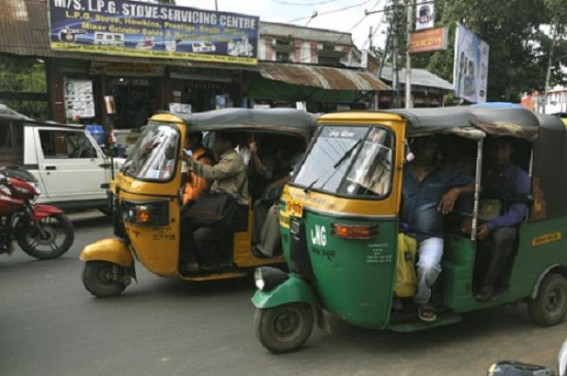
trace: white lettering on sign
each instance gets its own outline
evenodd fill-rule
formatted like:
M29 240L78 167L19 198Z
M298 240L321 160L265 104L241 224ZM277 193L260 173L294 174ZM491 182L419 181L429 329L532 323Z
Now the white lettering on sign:
M324 226L316 225L315 224L315 228L311 230L311 240L313 245L322 246L324 247L327 244L326 231Z

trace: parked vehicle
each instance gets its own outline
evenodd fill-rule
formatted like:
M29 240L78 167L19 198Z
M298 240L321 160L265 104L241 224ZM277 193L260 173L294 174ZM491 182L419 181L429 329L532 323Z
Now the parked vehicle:
M183 143L188 132L207 132L207 138L214 137L215 131L233 131L245 136L250 133L273 138L277 149L284 147L294 147L297 154L302 155L315 128L315 116L299 110L289 109L255 110L232 108L193 114L160 114L152 117L140 136L131 154L127 159L112 184L114 199L114 237L98 241L84 248L80 257L84 263L83 282L87 290L97 297L106 297L120 294L135 276L134 254L139 262L150 271L158 276L194 281L214 280L241 277L258 265L283 264L281 251L268 258L253 249L252 243L254 211L250 204L247 215L246 228L236 231L222 252L230 257L229 264L212 269L181 273L179 264L180 246L180 221L182 185L187 177L183 169ZM269 148L268 152L276 153Z
M24 252L33 257L42 260L57 258L69 250L74 240L74 232L73 227L69 219L59 208L49 205L36 204L35 200L41 193L36 179L32 174L20 167L12 166L3 166L0 170L0 253L13 253L13 240L15 240Z
M292 351L302 346L311 333L315 320L322 326L326 325L324 311L360 327L408 332L459 322L462 313L508 303L526 302L530 316L538 324L545 326L556 325L564 319L567 309L567 204L564 193L567 188L566 128L556 116L539 116L525 109L464 107L339 113L321 116L318 121L320 126L304 159L285 188L282 198L280 220L285 257L290 270L289 274L273 268L260 267L255 272L257 291L252 300L257 309L254 323L260 343L274 353ZM437 320L429 323L418 320L411 298L415 292L415 283L403 278L413 267L410 250L399 239L404 230L399 218L402 187L402 166L409 155L407 139L427 135L444 137L454 153L449 162L458 163L460 155L471 160L471 174L476 180L476 190L468 208L452 214L447 223L441 276L433 286L432 304L437 307ZM475 260L478 256L476 233L484 209L480 190L485 139L491 140L498 136L509 136L515 139L517 163L532 175L532 198L522 197L529 206L529 216L519 227L516 253L502 276L506 289L491 301L476 300ZM465 228L464 223L471 223L472 230Z
M20 114L0 103L0 164L19 165L25 167L37 180L42 193L37 202L55 205L65 210L77 209L107 208L107 190L100 186L109 184L111 177L111 161L103 152L93 137L85 129L84 125L76 125L37 121Z

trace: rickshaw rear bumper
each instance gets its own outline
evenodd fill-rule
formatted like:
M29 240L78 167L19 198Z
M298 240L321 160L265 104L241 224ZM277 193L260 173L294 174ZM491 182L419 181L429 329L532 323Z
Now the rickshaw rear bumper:
M287 274L287 278L283 278L277 273L273 273L277 276L274 278L281 278L280 283L267 290L266 288L262 289L258 289L252 298L252 302L258 309L270 308L291 303L305 303L311 305L314 309L318 309L318 300L312 287L300 278L294 273ZM286 274L284 272L278 271L281 273ZM268 268L260 268L265 270Z
M80 255L80 260L85 262L92 261L106 261L128 268L133 266L133 257L131 252L123 240L115 238L110 238L106 239L103 239L84 247Z

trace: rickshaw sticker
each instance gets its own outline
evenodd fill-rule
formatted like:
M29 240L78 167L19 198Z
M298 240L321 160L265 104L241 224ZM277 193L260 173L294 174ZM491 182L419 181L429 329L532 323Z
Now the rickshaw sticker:
M333 250L328 250L314 247L313 249L312 247L312 253L316 255L322 255L322 256L327 258L328 261L333 261L336 256L336 254L337 252Z
M366 263L389 263L393 262L393 255L387 251L388 243L375 243L369 244L369 248L370 254L366 258Z
M293 200L289 200L286 205L286 210L289 214L290 215L296 217L301 218L303 213L303 206L301 202Z
M542 245L561 240L562 236L561 232L552 232L554 233L549 233L536 237L532 239L531 244L533 246L538 246Z
M314 229L311 229L310 233L311 237L311 241L313 245L325 247L327 245L327 241L326 230L324 226L319 225L315 225Z

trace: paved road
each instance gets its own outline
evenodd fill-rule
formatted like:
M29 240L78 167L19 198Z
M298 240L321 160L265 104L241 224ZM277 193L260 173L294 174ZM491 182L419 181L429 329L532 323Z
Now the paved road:
M0 375L43 375L271 375L484 375L489 365L496 360L512 359L555 367L557 351L567 335L567 322L552 328L542 328L531 325L524 306L498 308L468 314L460 324L412 334L402 334L383 331L365 331L337 321L332 322L332 335L317 329L300 352L276 356L265 351L256 340L251 323L254 309L249 300L254 290L251 278L218 283L194 284L154 277L139 266L138 271L139 283L130 286L121 297L110 299L96 299L84 290L80 278L83 264L77 259L82 246L111 233L110 221L94 213L73 216L77 234L74 246L63 258L51 261L35 261L19 250L10 257L0 254Z

